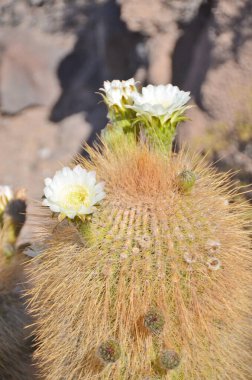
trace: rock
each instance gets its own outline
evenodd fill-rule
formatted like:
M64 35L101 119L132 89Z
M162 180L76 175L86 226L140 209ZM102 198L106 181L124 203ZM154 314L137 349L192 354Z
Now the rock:
M68 165L74 155L80 151L82 142L88 138L91 132L91 127L85 120L81 114L71 116L67 118L58 125L56 125L48 121L48 111L46 107L26 109L19 115L4 118L4 125L2 124L0 116L0 141L5 143L1 143L0 160L3 164L0 167L0 172L1 184L9 184L14 188L25 187L28 191L28 195L29 199L41 199L43 191L45 177L52 176L59 169L59 165ZM28 211L28 221L22 231L21 241L26 241L30 238L29 234L31 230L30 217L31 212L34 214L33 202L29 202Z
M44 4L45 2L45 0L29 0L29 3L32 5L36 6L40 6Z
M143 33L149 36L153 36L162 33L173 30L177 22L189 23L194 18L198 11L200 6L205 0L193 0L189 2L186 0L143 0L134 1L136 0L117 0L121 7L121 17L123 21L125 21L130 30Z
M149 0L141 0L137 2L133 0L117 0L121 7L121 19L126 22L129 29L135 32L139 32L149 37L146 43L148 54L148 65L149 69L147 75L147 82L158 84L171 82L174 75L173 59L172 59L177 42L182 33L180 26L190 24L197 17L200 7L204 2L204 0L195 0L190 2L183 0L168 0L164 1L160 0L155 1Z
M69 40L49 39L37 32L32 34L25 31L5 31L5 38L1 37L2 49L3 50L2 63L0 69L0 75L1 79L0 86L1 108L2 113L9 114L15 114L28 107L40 105L49 106L55 102L60 92L60 88L56 79L54 73L59 62L71 45Z

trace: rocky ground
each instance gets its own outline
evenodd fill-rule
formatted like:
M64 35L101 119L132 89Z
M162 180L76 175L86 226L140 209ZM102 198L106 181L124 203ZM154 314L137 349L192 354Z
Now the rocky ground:
M126 79L133 76L145 83L157 84L171 82L192 93L194 107L190 112L191 120L180 129L179 142L188 141L203 150L211 150L211 157L215 160L221 159L220 168L242 169L241 181L252 183L252 65L252 0L136 0L0 0L0 182L14 186L26 186L30 199L40 199L44 177L52 175L59 166L67 163L81 148L82 140L92 141L96 133L106 124L106 109L98 104L99 98L95 93L106 79Z

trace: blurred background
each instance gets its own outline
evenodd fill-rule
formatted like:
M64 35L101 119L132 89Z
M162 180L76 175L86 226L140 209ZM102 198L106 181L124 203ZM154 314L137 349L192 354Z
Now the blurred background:
M240 170L236 177L244 184L252 183L252 0L0 0L0 184L27 187L29 199L41 199L44 177L51 176L60 166L69 162L76 153L81 151L83 141L92 142L97 132L106 125L106 110L96 93L105 80L135 78L145 84L162 84L171 83L192 92L192 101L196 106L189 111L190 120L179 129L178 143L188 142L192 147L208 153L208 157L222 170Z

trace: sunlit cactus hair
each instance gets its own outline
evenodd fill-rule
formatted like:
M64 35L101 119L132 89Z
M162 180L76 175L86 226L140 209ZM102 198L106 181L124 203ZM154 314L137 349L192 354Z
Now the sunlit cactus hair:
M38 214L41 221L40 236L40 245L45 247L42 254L34 258L29 270L34 286L30 293L31 301L31 311L37 318L37 338L38 348L35 355L43 378L47 380L63 379L74 380L122 380L166 379L171 380L244 380L249 378L249 295L251 288L250 263L250 223L247 216L248 204L236 200L236 193L230 181L230 174L219 174L198 155L188 153L185 149L177 154L164 154L164 150L143 141L139 138L135 140L121 137L120 145L107 144L106 138L96 149L86 148L90 159L79 158L78 163L89 171L95 171L98 179L105 182L106 196L91 216L83 222L78 219L65 219L62 223L52 217L48 210L41 210Z
M3 203L3 196L0 195L0 287L0 378L4 380L28 380L32 379L31 360L31 354L26 325L31 322L26 312L23 300L23 292L24 288L23 284L25 280L23 271L25 262L27 261L26 257L23 253L24 246L17 246L17 240L18 236L25 221L26 205L24 190L20 190L7 202Z

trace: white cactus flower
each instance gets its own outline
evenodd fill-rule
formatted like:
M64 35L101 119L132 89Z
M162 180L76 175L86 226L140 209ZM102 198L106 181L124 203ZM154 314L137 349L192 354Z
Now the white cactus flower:
M61 171L57 171L53 178L46 178L44 192L45 198L42 204L49 207L53 213L59 213L59 219L63 219L65 217L72 219L77 216L81 218L94 212L96 204L100 202L105 196L104 187L104 182L96 183L96 173L92 171L89 172L77 164L73 170L68 167L64 167Z
M186 109L185 105L190 99L190 92L186 92L182 91L176 86L170 84L166 85L160 85L156 86L150 85L142 88L142 94L135 92L132 94L133 100L133 105L127 107L134 109L139 115L146 114L150 116L163 117L165 122L171 117L174 112L179 111L183 112Z
M111 81L105 81L104 84L104 88L100 88L100 90L104 92L104 97L108 107L115 106L115 105L119 107L120 108L124 108L125 104L130 104L132 103L132 99L133 93L137 92L135 79L133 78L130 79L125 81L115 80Z
M6 209L5 208L7 205L13 198L14 197L13 192L10 186L6 186L0 186L0 212L2 212Z

